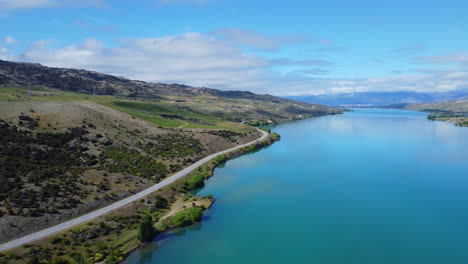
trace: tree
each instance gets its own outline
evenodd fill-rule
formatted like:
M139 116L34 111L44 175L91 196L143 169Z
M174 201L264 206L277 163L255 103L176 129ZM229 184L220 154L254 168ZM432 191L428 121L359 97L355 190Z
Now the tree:
M149 214L145 214L139 225L138 234L138 239L142 242L151 242L155 235L156 235L156 231L154 227L153 228L152 218Z

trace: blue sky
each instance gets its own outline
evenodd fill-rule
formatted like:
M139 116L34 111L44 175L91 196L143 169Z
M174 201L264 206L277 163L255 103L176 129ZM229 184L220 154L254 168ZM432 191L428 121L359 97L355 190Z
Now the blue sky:
M0 0L0 59L19 61L38 62L48 66L82 68L148 81L178 83L224 89L251 90L255 92L282 95L341 93L364 91L404 91L437 92L468 90L468 20L466 16L468 1L335 1L307 1L179 0L115 1L101 0Z

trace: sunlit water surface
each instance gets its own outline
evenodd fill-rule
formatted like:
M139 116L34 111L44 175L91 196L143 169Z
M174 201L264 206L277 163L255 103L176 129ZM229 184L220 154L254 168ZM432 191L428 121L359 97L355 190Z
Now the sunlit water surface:
M365 264L468 263L468 128L457 127L450 123L427 121L426 114L411 111L368 109L358 109L341 115L321 117L280 125L273 129L282 135L281 141L266 149L227 162L226 167L215 169L215 176L209 180L200 195L213 194L217 200L212 209L207 211L201 224L179 231L161 235L151 244L143 247L129 256L125 263L156 263L161 264L276 263Z

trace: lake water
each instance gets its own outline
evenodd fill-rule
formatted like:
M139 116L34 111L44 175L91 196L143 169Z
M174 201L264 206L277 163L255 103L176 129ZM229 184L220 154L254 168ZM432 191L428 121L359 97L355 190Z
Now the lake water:
M217 169L200 194L213 194L217 200L212 209L208 210L201 224L177 232L159 236L155 242L136 251L127 259L126 263L182 264L254 263L386 264L415 264L468 263L468 128L457 127L450 123L429 121L424 113L397 110L357 109L342 115L321 117L280 125L273 129L282 135L282 140L267 149L229 161L224 167Z

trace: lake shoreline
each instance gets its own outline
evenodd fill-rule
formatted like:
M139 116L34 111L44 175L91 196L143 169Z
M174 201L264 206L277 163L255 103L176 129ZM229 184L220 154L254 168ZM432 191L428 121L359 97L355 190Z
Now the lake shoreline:
M273 146L257 153L235 159L215 171L215 175L197 195L213 194L217 198L214 207L205 213L202 224L174 231L157 238L157 242L142 248L130 255L125 263L152 264L189 263L194 264L239 263L337 263L420 263L436 264L448 259L464 264L468 258L468 253L460 251L466 244L466 226L468 211L462 209L468 200L466 191L468 162L466 152L468 141L465 130L443 122L429 122L424 113L406 110L356 109L343 115L325 117L276 126L272 130L282 135L282 140ZM289 214L287 221L277 216Z
M132 205L117 209L108 214L101 216L87 223L81 224L56 234L19 247L0 253L0 259L5 261L18 259L23 255L29 255L31 251L40 252L43 250L49 251L53 247L52 252L56 250L58 241L68 241L70 232L74 237L77 233L86 240L95 237L100 239L100 236L86 234L89 232L94 232L95 227L98 230L104 228L106 234L122 233L126 240L122 245L117 247L113 252L118 252L110 263L117 263L122 261L143 243L136 241L136 232L126 229L131 226L124 223L123 228L121 223L113 227L110 219L122 218L123 217L132 219L136 216L138 218L141 211L146 209L148 203L153 203L155 199L165 195L168 201L170 197L181 197L190 193L190 190L187 191L187 180L193 177L199 169L191 172L167 186L157 191L150 194L139 201L135 201ZM222 161L216 160L220 155L204 163L198 168L210 168L207 172L207 178L211 177L216 166L228 160L272 144L279 139L279 135L269 134L260 141L254 142L250 145L239 148L223 154L224 158ZM207 208L211 206L215 199L210 198L193 196L194 199L199 199L212 200ZM106 259L106 254L101 254L94 259ZM66 251L67 247L72 248L63 242L63 246ZM75 244L78 242L71 242L77 239L73 238L69 243ZM157 214L165 213L163 210ZM112 250L111 248L105 251Z
M209 172L209 174L206 174L204 180L206 180L214 176L214 170L219 166L225 163L230 160L234 159L247 154L253 153L262 149L270 146L281 139L280 135L276 133L270 133L267 138L263 140L249 146L236 150L230 152L223 155L224 157L219 156L215 159L202 165L200 168L205 167ZM192 225L202 222L202 218L200 221L194 222L191 224L182 226L166 228L159 231L158 235L153 238L153 242L145 243L141 243L136 247L125 253L125 260L122 261L124 264L127 257L138 249L145 245L153 243L157 236L162 235L173 230L183 228L189 227ZM212 199L208 206L203 209L203 214L216 202L216 198L211 196L210 199ZM201 188L205 187L204 186L200 187Z

